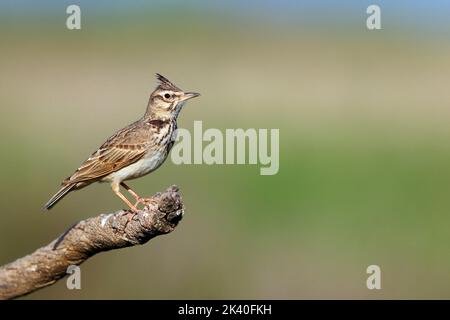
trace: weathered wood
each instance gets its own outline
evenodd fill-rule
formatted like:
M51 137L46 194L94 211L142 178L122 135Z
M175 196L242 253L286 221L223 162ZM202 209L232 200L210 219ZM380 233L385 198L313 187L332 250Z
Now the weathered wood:
M47 245L38 249L33 253L8 264L0 267L0 299L10 299L22 296L44 287L51 285L66 275L67 268L71 265L79 265L90 257L100 252L142 244L159 235L170 233L174 230L183 215L183 204L177 187L172 186L163 193L154 195L150 204L136 214L129 211L119 211L115 213L103 214L78 222L56 239Z

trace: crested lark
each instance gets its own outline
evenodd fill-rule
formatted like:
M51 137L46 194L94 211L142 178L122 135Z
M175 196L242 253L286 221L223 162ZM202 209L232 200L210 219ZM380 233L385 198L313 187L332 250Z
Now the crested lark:
M113 135L78 168L72 175L63 181L61 189L44 205L45 209L50 209L69 192L80 189L94 182L109 182L114 193L124 201L136 213L138 203L146 204L146 200L135 193L124 181L141 177L157 169L165 160L174 142L174 133L177 127L177 118L180 111L187 100L199 96L199 93L185 92L160 74L155 74L160 83L150 96L145 115L139 120L120 130ZM120 192L120 185L126 189L136 200L135 206Z

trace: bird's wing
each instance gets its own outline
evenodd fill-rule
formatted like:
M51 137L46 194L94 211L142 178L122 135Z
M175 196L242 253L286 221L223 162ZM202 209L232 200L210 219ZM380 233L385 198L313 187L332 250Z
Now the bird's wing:
M138 123L134 123L113 135L76 170L74 174L65 180L63 184L76 183L91 180L96 180L131 164L142 158L152 146L153 142L151 138L151 130L146 129Z

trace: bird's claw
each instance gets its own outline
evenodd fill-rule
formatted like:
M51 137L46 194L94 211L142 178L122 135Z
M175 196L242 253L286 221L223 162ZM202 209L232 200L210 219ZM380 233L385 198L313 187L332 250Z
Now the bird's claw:
M119 215L127 218L127 222L125 223L125 227L132 221L134 217L138 212L140 210L136 209L137 210L132 209L130 210L123 210Z
M136 208L138 204L143 204L145 206L152 205L156 205L157 201L155 199L151 198L138 198L136 203L135 204Z

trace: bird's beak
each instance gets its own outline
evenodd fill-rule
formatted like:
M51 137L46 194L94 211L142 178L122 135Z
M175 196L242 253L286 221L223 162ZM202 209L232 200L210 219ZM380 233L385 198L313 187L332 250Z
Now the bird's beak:
M200 93L191 92L188 92L184 93L182 100L183 101L187 100L200 96Z

